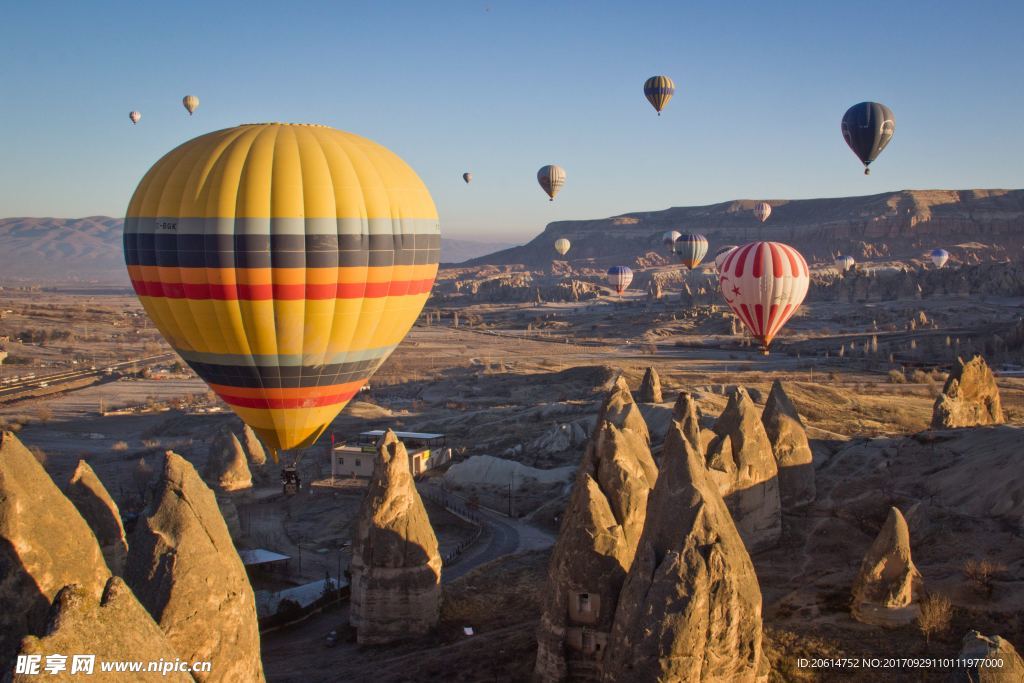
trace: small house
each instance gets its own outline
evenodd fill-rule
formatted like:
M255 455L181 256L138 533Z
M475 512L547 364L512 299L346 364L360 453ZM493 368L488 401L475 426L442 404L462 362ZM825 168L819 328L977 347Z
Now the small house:
M384 434L384 430L374 430L360 433L353 443L346 443L335 445L332 450L331 469L331 478L347 478L351 477L368 478L372 475L375 460L377 456L377 443ZM396 436L404 443L409 455L411 472L414 477L450 461L452 453L446 447L446 436L442 434L411 432L395 432Z

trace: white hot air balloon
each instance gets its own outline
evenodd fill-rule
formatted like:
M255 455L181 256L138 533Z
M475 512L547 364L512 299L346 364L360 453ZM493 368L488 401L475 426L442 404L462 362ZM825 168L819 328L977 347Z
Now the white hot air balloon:
M138 122L143 117L139 111L130 111L129 117L133 125L138 123Z
M950 257L949 252L944 249L936 248L930 252L930 258L932 262L936 267L941 269L946 264Z
M662 241L664 245L668 247L671 252L673 250L673 246L676 240L681 236L681 232L674 230L666 231L662 236Z
M199 106L199 97L192 95L186 95L182 101L183 105L188 112L190 117Z
M834 263L835 267L842 273L849 271L855 264L855 260L852 256L846 255L840 255L835 258Z
M772 212L772 206L766 202L762 201L756 204L753 212L755 217L762 223L766 221Z
M569 240L565 238L561 238L556 240L554 244L555 251L560 255L563 256L570 250L571 244Z
M566 173L560 166L554 165L547 165L538 170L537 179L542 188L548 195L551 202L565 184L566 178Z
M720 273L726 256L738 247L735 245L725 245L717 250L714 256L714 261L717 269Z
M720 290L727 303L753 336L761 342L762 352L767 355L770 342L801 305L809 288L809 269L803 256L795 249L782 243L758 241L741 246L727 254L720 270Z

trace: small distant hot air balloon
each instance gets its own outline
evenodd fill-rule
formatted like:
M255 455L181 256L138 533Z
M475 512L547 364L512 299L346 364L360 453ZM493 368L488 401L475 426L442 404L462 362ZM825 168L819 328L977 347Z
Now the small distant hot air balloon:
M142 117L141 113L137 111L130 111L129 117L133 125L138 123L138 122Z
M844 140L864 165L864 174L868 175L870 171L869 166L891 141L895 128L895 118L893 112L883 104L875 102L862 102L849 108L842 118L841 129Z
M933 264L938 268L942 268L946 264L950 257L949 252L941 248L936 248L930 252L930 258Z
M772 212L772 206L766 202L763 201L756 204L753 212L755 217L762 223L766 221Z
M675 240L673 250L683 264L691 270L701 263L708 250L708 242L705 236L701 234L689 233L685 233Z
M472 173L468 172L467 172L462 175L462 177L466 184L469 184L472 180Z
M675 242L681 235L680 231L672 230L664 232L662 238L663 244L672 250Z
M846 255L840 255L835 258L834 264L838 270L842 273L849 271L855 264L855 260L852 256Z
M730 253L738 247L735 245L726 245L716 250L714 257L716 268L719 272L721 271L723 262L728 255Z
M720 286L723 297L753 336L761 342L762 352L766 354L773 338L797 310L805 297L809 286L809 270L803 256L793 248L782 243L761 241L747 244L737 248L727 255L720 270Z
M570 250L571 244L569 240L565 238L561 238L556 240L554 244L555 251L560 255L563 256Z
M633 279L633 272L628 266L613 266L607 272L607 278L610 284L615 288L617 293L621 295L629 286Z
M675 91L674 83L670 77L662 75L649 77L644 84L644 94L647 99L655 109L660 117L661 112L672 97Z
M188 112L190 117L199 106L199 97L192 95L186 95L182 101L183 105Z
M565 183L566 179L566 173L559 165L545 165L538 171L537 175L538 183L549 196L551 202Z

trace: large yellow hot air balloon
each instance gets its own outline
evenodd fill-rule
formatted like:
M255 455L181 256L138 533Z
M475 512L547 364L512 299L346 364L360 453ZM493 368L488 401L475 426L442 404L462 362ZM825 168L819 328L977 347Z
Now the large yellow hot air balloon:
M244 125L203 135L183 144L160 159L142 179L131 200L125 220L124 249L130 278L143 306L165 338L225 402L274 449L309 447L404 338L424 306L436 274L440 243L439 217L427 188L411 168L388 149L356 135L321 126L271 123Z

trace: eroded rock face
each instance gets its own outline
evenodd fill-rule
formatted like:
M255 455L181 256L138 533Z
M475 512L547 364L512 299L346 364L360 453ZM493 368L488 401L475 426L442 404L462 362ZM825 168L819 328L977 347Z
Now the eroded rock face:
M681 431L690 445L701 457L705 450L702 445L700 419L700 411L695 397L690 392L680 392L673 409L672 419L680 424Z
M628 429L643 437L646 442L650 443L650 434L646 423L639 408L634 401L629 389L628 385L622 376L618 376L614 381L605 398L599 412L596 424L600 425L603 421L609 421L621 429Z
M711 480L716 484L732 515L737 528L749 551L753 552L774 546L781 535L781 507L779 491L778 468L769 438L761 421L760 413L744 388L738 387L731 393L727 406L713 427L716 437L708 446L706 460Z
M373 474L358 517L351 564L351 598L350 621L357 631L357 641L361 644L383 644L426 633L435 627L439 618L441 594L440 583L442 563L436 538L410 472L409 457L405 447L389 429L379 442Z
M786 393L781 382L775 380L762 415L762 422L769 438L779 471L779 484L781 504L787 510L807 505L815 499L815 488L813 462L813 454L799 414Z
M248 460L250 466L263 467L266 463L266 452L262 444L252 428L248 425L243 425L241 442L245 450Z
M204 472L204 478L224 491L235 491L252 487L252 477L248 464L248 456L237 436L229 429L225 427L220 430L210 445L207 463Z
M190 463L169 450L160 479L155 484L152 503L129 538L129 554L125 577L142 604L159 624L182 659L211 661L212 673L195 673L196 680L209 682L264 681L254 595L244 567L233 544L213 492L206 486Z
M1024 681L1024 661L1011 643L999 636L986 636L973 629L964 636L959 657L963 659L983 660L994 660L988 665L974 666L958 672L953 680L957 683L1007 683Z
M653 367L648 367L645 372L639 391L639 401L645 403L663 403L662 389L659 375Z
M983 425L1002 424L1004 421L999 390L994 377L983 357L977 356L965 363L960 359L945 383L942 394L937 398L933 410L932 429L968 427Z
M657 471L647 443L647 428L623 383L617 382L609 392L599 414L616 419L600 421L581 461L549 565L543 612L537 635L539 648L534 673L540 681L599 680L601 662L611 628L620 589L633 560L645 517L649 492L657 478Z
M0 661L10 661L24 635L43 632L52 600L66 584L78 584L97 600L111 574L94 534L73 504L65 497L29 450L10 432L0 432L0 607Z
M852 616L859 621L880 626L897 626L909 623L920 614L919 602L923 594L923 584L921 576L912 560L909 530L905 519L899 509L892 507L885 523L863 560L853 588Z
M47 655L60 653L68 656L67 665L70 671L73 654L95 654L97 661L158 661L175 662L180 656L160 628L120 578L111 576L99 598L79 585L69 585L60 590L53 603L46 628L41 637L29 636L22 641L20 655L42 655L44 663ZM126 680L126 674L101 673L97 664L92 675L63 673L68 677L45 677L52 680L73 681L83 677L88 680L115 683ZM159 676L160 680L194 683L192 676L181 672L170 672L165 676ZM14 675L13 683L34 683L41 678L37 675Z
M715 485L708 480L705 465L676 422L670 429L665 444L658 481L650 495L647 517L635 560L621 591L603 671L604 681L670 681L682 683L704 681L754 682L768 675L762 649L761 593L749 554Z
M128 547L124 528L118 507L91 467L84 460L80 460L77 467L70 480L65 492L68 499L73 503L96 536L107 565L114 574L121 575L127 558Z

